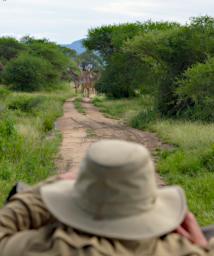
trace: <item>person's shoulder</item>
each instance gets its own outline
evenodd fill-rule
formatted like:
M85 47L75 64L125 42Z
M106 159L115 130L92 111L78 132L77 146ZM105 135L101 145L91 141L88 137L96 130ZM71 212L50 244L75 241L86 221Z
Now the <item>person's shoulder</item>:
M171 233L167 235L158 239L157 250L159 250L166 254L162 254L165 255L180 255L178 256L187 255L206 255L206 252L208 252L208 250L206 250L192 243L184 237L178 234L174 233ZM160 252L158 255L162 255Z
M210 239L209 242L209 249L213 251L213 256L214 254L214 237Z

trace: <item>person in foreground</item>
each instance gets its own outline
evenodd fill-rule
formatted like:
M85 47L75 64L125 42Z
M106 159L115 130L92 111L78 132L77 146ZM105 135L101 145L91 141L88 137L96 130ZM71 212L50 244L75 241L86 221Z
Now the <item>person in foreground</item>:
M24 192L15 194L0 212L0 256L7 256L44 256L101 255L119 255L124 256L139 255L169 256L214 255L214 240L207 241L202 232L193 214L188 211L183 190L179 187L173 186L158 188L155 181L154 165L147 149L139 144L115 140L103 140L92 144L81 163L78 176L75 182L71 173L52 178L37 186Z

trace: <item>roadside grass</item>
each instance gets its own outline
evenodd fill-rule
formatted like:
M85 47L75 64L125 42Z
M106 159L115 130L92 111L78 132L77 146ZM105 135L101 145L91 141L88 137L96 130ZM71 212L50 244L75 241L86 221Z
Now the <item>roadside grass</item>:
M113 118L120 119L127 124L135 128L141 129L144 128L153 132L157 133L160 138L167 143L174 145L174 149L169 151L159 151L159 160L157 165L157 169L161 176L163 177L167 184L176 184L182 186L186 193L190 210L194 212L201 225L208 225L214 222L214 124L208 124L188 121L162 120L154 110L152 99L148 96L144 96L139 98L127 99L113 100L102 96L94 99L93 103L104 113Z
M81 96L77 96L74 100L74 105L75 107L78 112L85 115L86 113L86 112L83 106L82 105L82 97Z
M95 131L91 128L87 128L86 131L86 137L89 138L95 138L96 136L96 135Z
M46 178L50 175L54 175L56 171L55 169L54 160L56 154L61 140L60 134L54 129L53 131L55 119L63 114L63 104L66 99L74 95L74 93L69 86L65 84L61 88L49 92L29 93L23 93L11 92L5 93L6 89L0 86L0 107L0 121L0 204L2 205L8 194L12 186L18 181L22 181L33 184ZM4 91L4 98L1 94L1 91Z
M105 114L105 116L110 117L116 119L123 119L124 122L129 123L130 123L132 119L144 109L146 109L152 105L153 105L153 100L150 96L146 95L141 97L128 99L108 99L107 97L103 96L97 96L93 98L92 102L95 106L99 108L99 110Z
M184 189L188 199L188 204L190 208L196 215L199 221L203 225L207 225L214 222L214 124L206 124L194 122L165 120L153 123L150 128L154 131L158 133L161 138L167 142L175 145L175 149L174 152L164 152L160 153L160 160L158 164L158 170L168 184L180 184Z

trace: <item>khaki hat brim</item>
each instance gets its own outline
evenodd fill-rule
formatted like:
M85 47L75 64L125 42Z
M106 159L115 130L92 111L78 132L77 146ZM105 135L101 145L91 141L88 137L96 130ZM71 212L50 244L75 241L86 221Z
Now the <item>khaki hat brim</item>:
M41 196L50 212L61 222L78 230L104 237L121 239L136 240L147 239L164 235L176 229L182 222L186 213L187 209L185 197L183 190L177 186L166 187L158 189L158 196L153 208L144 212L140 215L123 218L100 220L94 219L78 206L71 197L73 189L74 181L64 180L50 185L46 185L41 188Z

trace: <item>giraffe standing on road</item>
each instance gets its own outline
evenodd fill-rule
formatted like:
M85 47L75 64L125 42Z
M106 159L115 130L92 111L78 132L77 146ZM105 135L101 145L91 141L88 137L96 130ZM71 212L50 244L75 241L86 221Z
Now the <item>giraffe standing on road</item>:
M69 73L73 82L74 82L75 91L77 94L79 87L80 89L81 83L80 76L75 73L71 70L69 70Z
M91 71L87 70L85 70L84 72L83 70L82 81L82 92L83 96L85 96L89 98L90 96L90 92L92 80Z

